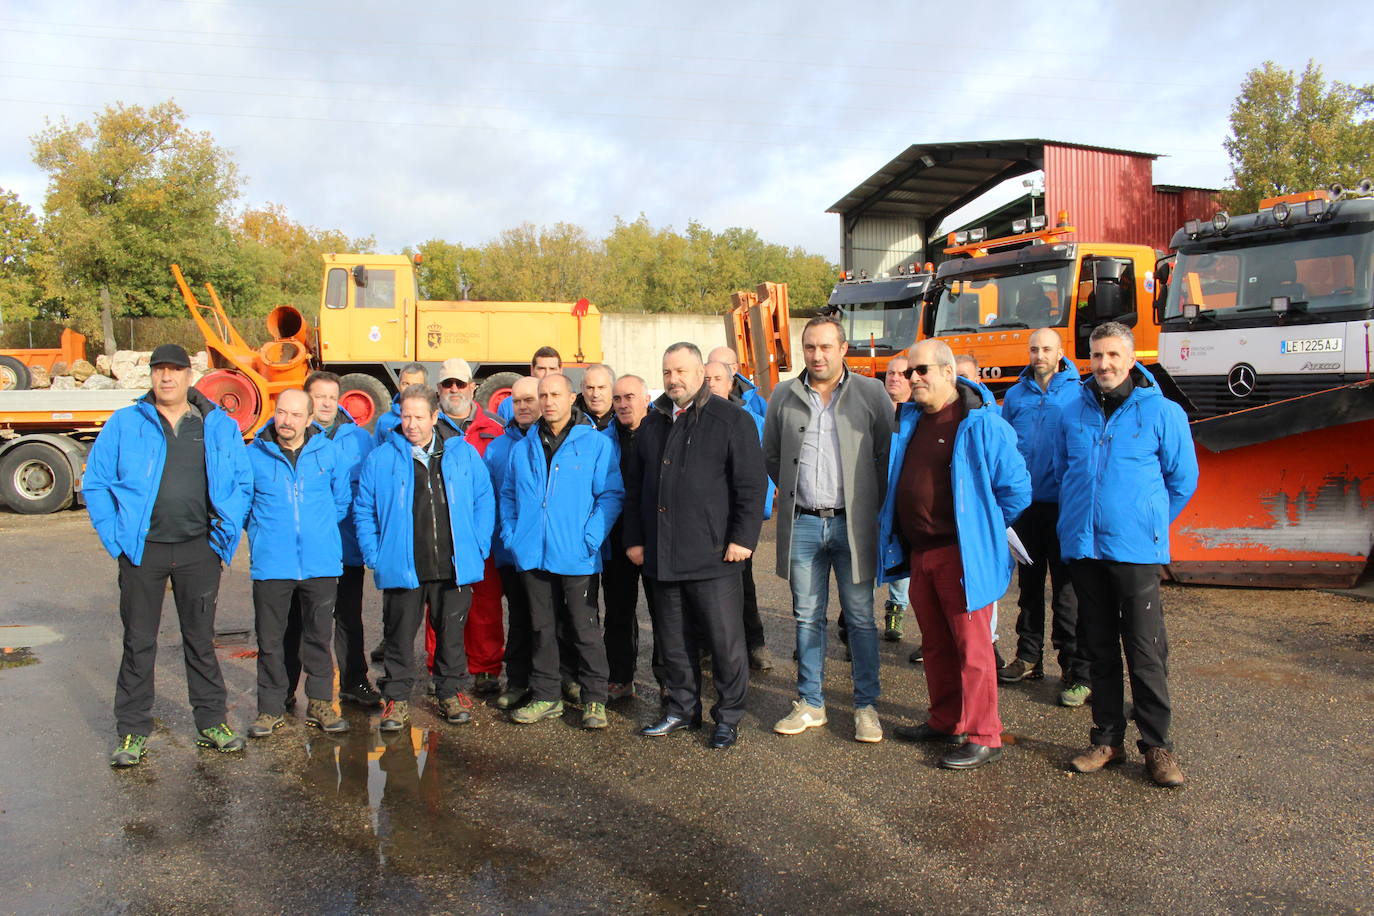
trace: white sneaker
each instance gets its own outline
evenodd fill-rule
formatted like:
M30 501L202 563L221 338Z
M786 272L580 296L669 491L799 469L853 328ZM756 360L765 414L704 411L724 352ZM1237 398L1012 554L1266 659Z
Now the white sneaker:
M808 729L825 725L828 722L824 706L818 707L811 706L803 700L799 699L793 702L792 712L775 724L774 731L779 734L790 735L800 734Z
M855 709L855 740L864 743L877 743L883 741L883 732L876 709L871 705Z

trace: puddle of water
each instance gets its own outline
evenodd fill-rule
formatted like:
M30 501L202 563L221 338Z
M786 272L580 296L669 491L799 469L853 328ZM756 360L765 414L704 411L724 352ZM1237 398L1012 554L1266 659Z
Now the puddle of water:
M5 647L0 650L0 670L21 667L38 663L39 660L30 647Z
M0 644L11 646L26 647L33 647L46 645L61 641L61 634L49 627L40 625L0 625Z

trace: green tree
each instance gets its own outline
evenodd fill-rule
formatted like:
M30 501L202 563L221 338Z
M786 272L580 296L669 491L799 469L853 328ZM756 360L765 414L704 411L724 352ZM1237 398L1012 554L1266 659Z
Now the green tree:
M117 315L180 315L183 308L168 269L176 261L194 282L213 281L223 296L232 300L252 285L227 227L228 206L238 193L240 181L235 164L207 133L186 128L185 113L171 100L149 108L116 104L105 109L90 122L53 124L33 138L34 162L49 174L43 228L49 243L35 265L45 294L57 302L61 313L82 331L105 340L100 325L101 301L106 300Z
M1321 68L1310 61L1300 76L1269 61L1248 73L1230 114L1231 132L1223 145L1231 161L1233 189L1223 192L1223 203L1233 212L1254 212L1264 197L1322 188L1337 180L1349 187L1363 177L1374 177L1374 84L1362 86L1324 81Z
M445 301L457 301L473 297L475 287L482 285L482 250L448 242L440 239L432 239L420 245L413 251L407 247L405 254L419 253L423 258L417 268L417 277L422 297L430 300Z
M40 239L38 222L31 210L12 192L0 188L0 323L17 321L35 317L38 313L39 286L36 281L33 261Z
M237 314L262 315L278 304L292 305L314 320L318 317L323 271L322 255L326 253L373 253L376 244L372 237L351 239L340 230L322 230L293 221L283 205L268 203L263 208L245 210L231 222L230 229L237 244L237 256L242 277L240 296L226 307Z
M504 231L494 240L483 247L479 283L474 286L472 298L494 301L574 301L583 297L591 298L599 287L605 260L602 246L591 238L582 227L561 222L549 227L538 227L528 223Z

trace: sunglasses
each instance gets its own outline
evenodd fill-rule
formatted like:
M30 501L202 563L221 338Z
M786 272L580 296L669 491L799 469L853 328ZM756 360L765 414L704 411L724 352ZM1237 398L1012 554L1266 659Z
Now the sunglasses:
M450 388L458 389L460 390L468 387L469 382L458 379L448 379L440 382L440 387L445 389Z
M916 364L904 370L903 375L909 380L916 374L923 376L929 375L940 367L934 364Z

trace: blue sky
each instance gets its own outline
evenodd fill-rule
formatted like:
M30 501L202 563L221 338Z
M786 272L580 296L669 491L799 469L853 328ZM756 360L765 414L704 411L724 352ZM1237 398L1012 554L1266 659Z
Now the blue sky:
M108 103L151 104L172 97L234 157L247 180L240 205L283 204L299 222L375 237L384 252L435 237L475 245L518 223L579 223L595 234L642 212L657 225L750 226L769 239L838 259L838 218L823 210L911 143L1037 137L1157 152L1156 182L1220 187L1229 177L1223 149L1228 112L1246 71L1268 59L1295 70L1314 57L1329 79L1374 83L1367 9L1353 3L1306 4L1296 25L1291 3L1018 4L704 2L692 3L382 3L365 0L139 0L49 3L10 0L0 8L0 184L40 210L46 179L31 163L29 138L51 119L83 120Z

